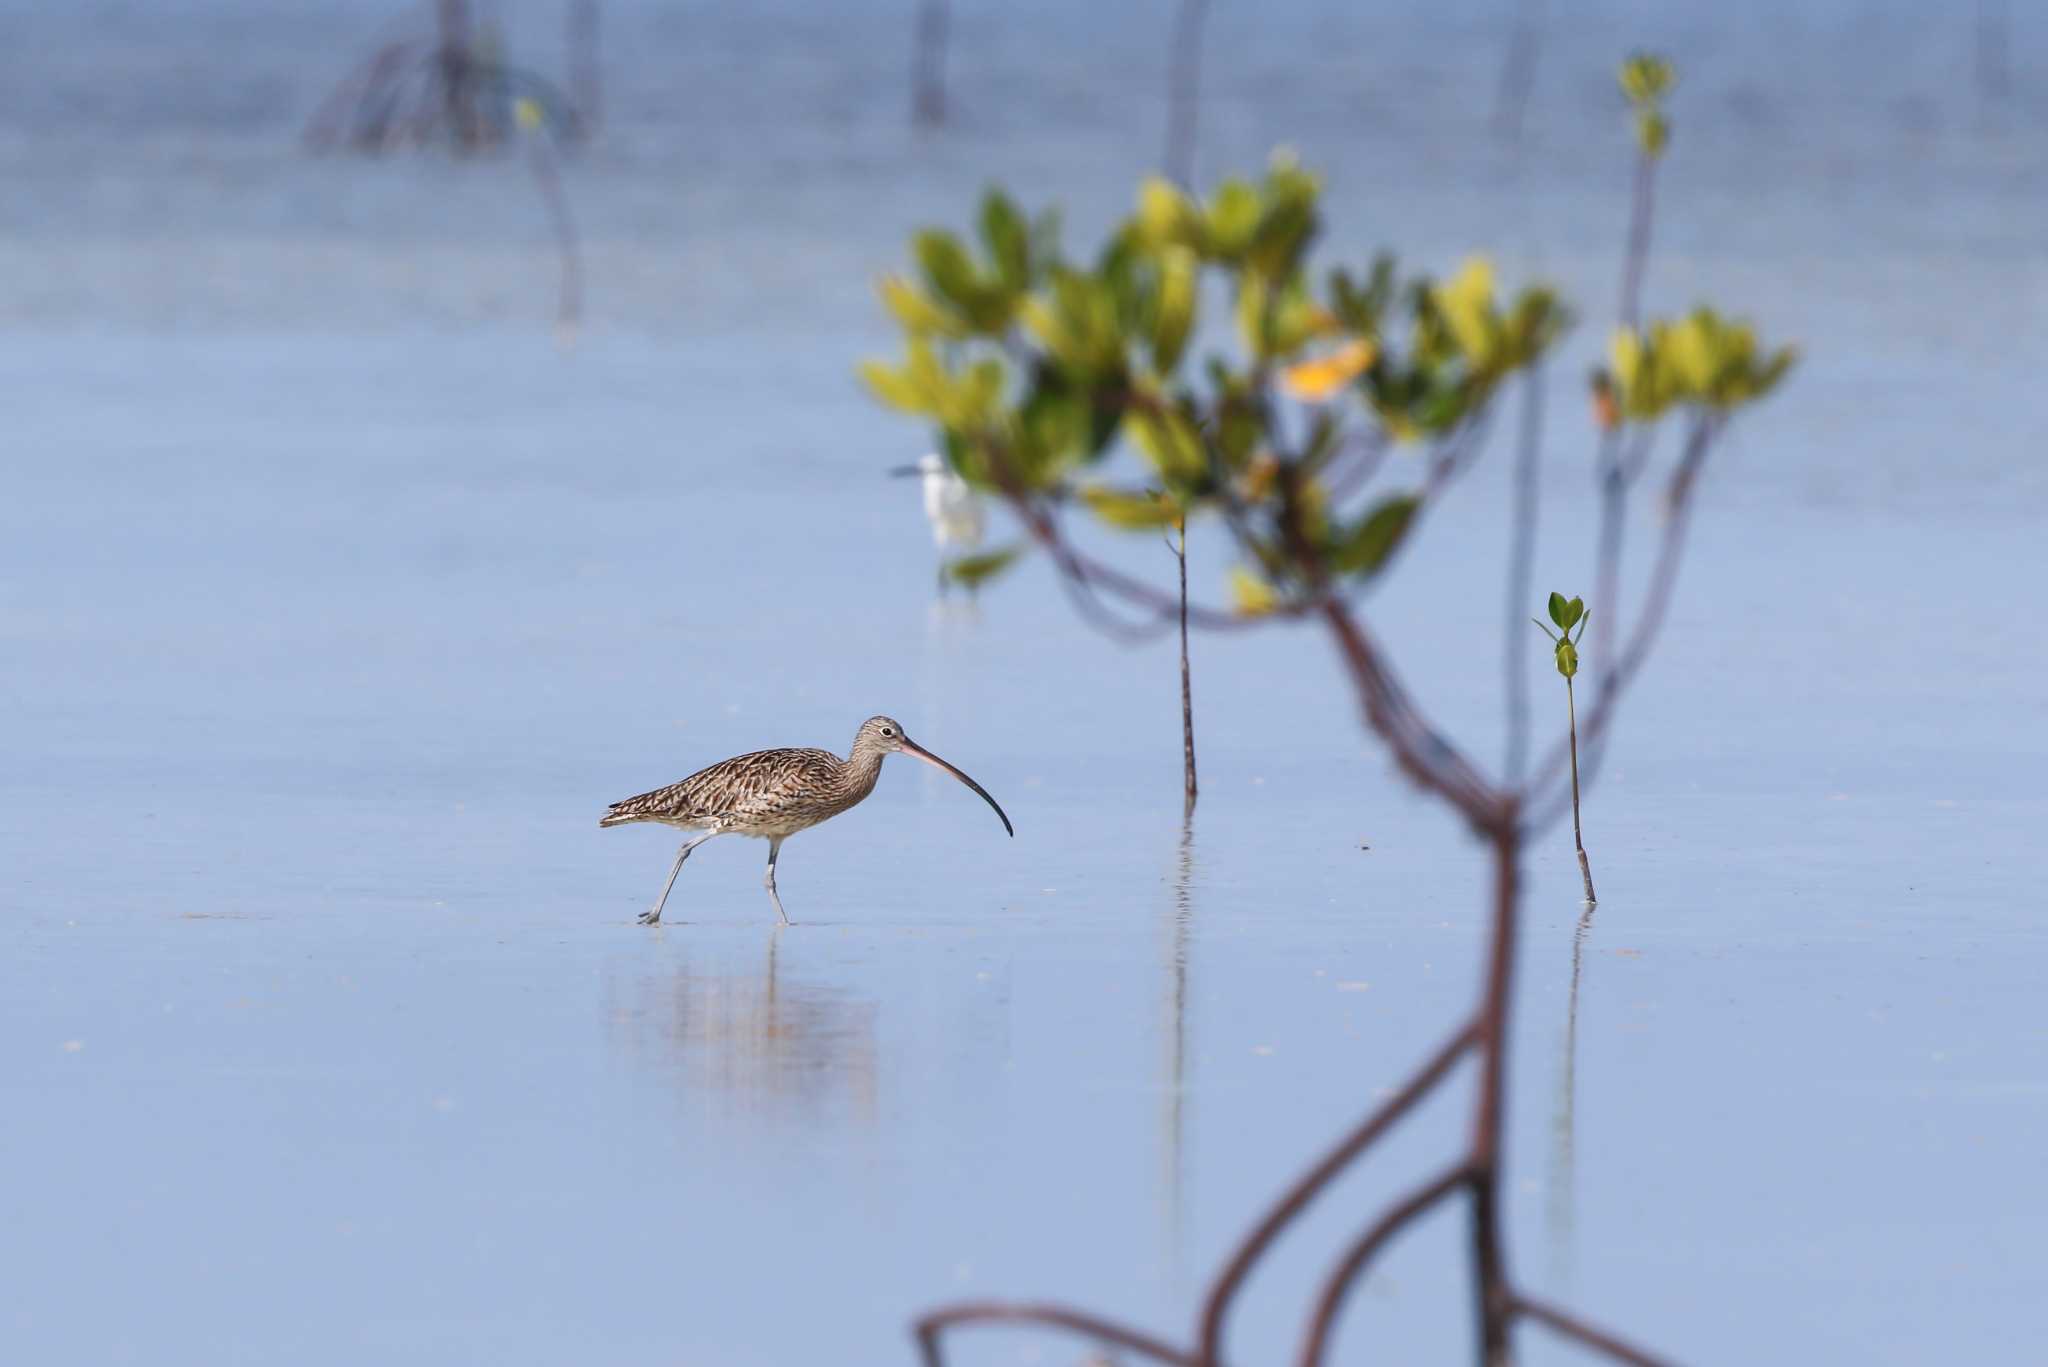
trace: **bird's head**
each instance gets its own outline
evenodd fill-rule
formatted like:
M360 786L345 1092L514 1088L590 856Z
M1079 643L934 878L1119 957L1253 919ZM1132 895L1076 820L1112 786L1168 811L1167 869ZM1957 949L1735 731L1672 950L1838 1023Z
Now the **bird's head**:
M935 476L944 473L947 467L943 458L938 453L927 453L916 462L892 468L889 473L894 477Z
M982 797L995 811L1008 833L1014 836L1014 829L1000 806L988 792L964 772L917 744L908 737L900 723L885 715L876 715L866 720L860 727L853 746L854 755L870 754L881 756L893 753L901 753L932 765L953 777Z

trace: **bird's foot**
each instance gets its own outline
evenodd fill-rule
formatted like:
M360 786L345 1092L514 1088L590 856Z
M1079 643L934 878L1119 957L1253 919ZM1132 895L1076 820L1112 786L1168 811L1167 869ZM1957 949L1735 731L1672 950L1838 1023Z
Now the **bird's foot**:
M645 925L659 925L661 920L661 910L657 908L641 914L637 919L638 924Z

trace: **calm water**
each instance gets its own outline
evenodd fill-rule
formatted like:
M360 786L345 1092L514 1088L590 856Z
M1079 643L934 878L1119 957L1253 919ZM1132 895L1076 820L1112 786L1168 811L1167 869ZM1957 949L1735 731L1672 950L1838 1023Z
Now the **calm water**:
M1069 1296L1179 1337L1223 1254L1272 1192L1445 1031L1475 986L1485 867L1449 820L1411 795L1360 731L1323 641L1302 631L1197 642L1202 809L1182 831L1172 653L1091 636L1034 565L967 607L938 608L915 495L880 474L919 448L852 383L852 361L891 345L869 287L915 224L957 218L991 174L1068 203L1076 236L1107 222L1156 151L1161 104L1114 81L1159 69L1155 2L1108 21L1082 5L959 8L960 127L922 142L902 128L905 6L608 6L612 123L568 178L589 252L589 325L571 350L554 345L546 223L516 164L309 162L292 142L300 119L387 14L383 6L5 4L0 113L0 377L7 498L0 502L0 898L0 1357L28 1363L899 1363L913 1312L952 1295ZM2010 104L1972 96L1968 23L1901 4L1571 9L1546 35L1522 160L1487 135L1503 25L1476 3L1217 13L1202 172L1254 165L1283 140L1330 173L1333 252L1391 243L1434 265L1481 247L1566 284L1590 319L1558 373L1538 585L1585 585L1591 501L1575 391L1610 306L1624 182L1606 69L1626 45L1668 43L1685 70L1651 299L1749 308L1809 351L1795 382L1721 452L1668 636L1587 811L1603 904L1582 928L1567 833L1532 851L1512 1109L1512 1260L1524 1280L1687 1362L2012 1360L2040 1281L2038 1139L2048 1115L2038 776L2048 758L2038 374L2045 359L2041 25L2018 21ZM1003 800L1018 836L943 777L893 764L866 805L786 847L779 884L797 926L774 930L754 842L715 841L687 865L660 931L633 926L674 854L665 832L596 830L603 804L762 744L844 745L872 711L888 711ZM1495 757L1505 469L1495 453L1407 558L1373 618L1451 729ZM1454 1090L1334 1193L1269 1262L1238 1316L1238 1360L1282 1361L1317 1273L1377 1202L1428 1167L1465 1121ZM1448 1213L1417 1228L1355 1299L1339 1358L1430 1363L1467 1355L1462 1222ZM505 4L515 50L557 67L556 6ZM1078 1346L989 1333L963 1361L1072 1363ZM1197 582L1221 588L1215 535L1197 541ZM1171 563L1142 540L1113 550L1163 576ZM1574 1360L1531 1332L1528 1361Z

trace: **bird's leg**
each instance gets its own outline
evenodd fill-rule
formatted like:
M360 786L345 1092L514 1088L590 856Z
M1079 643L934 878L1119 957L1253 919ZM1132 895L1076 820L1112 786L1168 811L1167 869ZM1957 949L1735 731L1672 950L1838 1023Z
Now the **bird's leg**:
M780 924L785 925L791 924L777 894L775 875L775 868L782 837L771 838L768 860L764 880L764 885L776 909Z
M638 919L640 924L647 925L659 924L666 899L683 865L691 851L718 832L710 832L685 841L681 847L662 891L651 910L641 915Z
M936 572L936 585L937 595L942 599L948 595L949 581L946 563L942 552Z

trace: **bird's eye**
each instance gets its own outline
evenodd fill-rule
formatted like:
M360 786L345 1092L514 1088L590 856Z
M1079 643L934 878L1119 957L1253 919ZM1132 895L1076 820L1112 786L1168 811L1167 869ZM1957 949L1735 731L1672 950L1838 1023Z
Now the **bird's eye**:
M894 729L886 726L881 729L881 734L886 737L893 737L895 733Z

